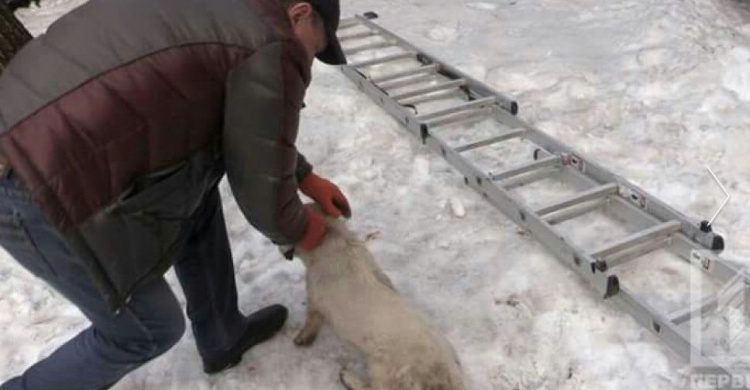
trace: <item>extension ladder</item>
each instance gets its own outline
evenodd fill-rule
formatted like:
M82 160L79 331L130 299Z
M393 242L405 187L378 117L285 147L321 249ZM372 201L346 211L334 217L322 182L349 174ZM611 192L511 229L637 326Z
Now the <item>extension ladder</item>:
M723 304L743 298L749 303L747 278L739 265L717 256L724 248L724 241L707 222L697 223L625 179L611 172L572 148L517 118L518 106L515 101L419 49L373 22L377 15L372 12L342 20L338 34L347 56L357 58L341 68L346 76L425 145L441 155L464 176L464 182L542 244L560 260L589 282L599 294L624 310L701 372L723 375L737 374L730 364L702 353L701 347L691 344L694 319L715 312ZM658 310L629 289L618 277L618 267L659 250L666 250L700 269L699 273L725 285L740 279L740 288L732 288L729 298L726 290L710 294L684 308L669 313ZM570 239L561 225L597 211L626 223L633 230L623 236L593 247L584 247ZM525 146L505 148L506 152L530 149L524 159L495 173L479 168L471 153L507 144L513 140ZM572 184L579 191L536 207L513 191L549 179ZM478 135L456 130L481 121L490 122L490 132L478 131ZM484 161L505 160L506 154L484 153ZM747 304L740 307L747 316Z

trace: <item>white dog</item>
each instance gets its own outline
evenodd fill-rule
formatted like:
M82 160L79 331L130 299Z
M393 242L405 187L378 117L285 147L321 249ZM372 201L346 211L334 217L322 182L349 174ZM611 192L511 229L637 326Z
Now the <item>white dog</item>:
M296 252L307 268L308 313L306 322L293 342L299 346L311 345L323 323L328 323L339 337L355 346L366 355L370 379L366 380L345 367L341 371L341 381L350 390L466 390L460 364L451 344L427 323L424 317L410 306L404 298L398 293L389 279L379 268L365 244L351 233L343 220L335 220L328 218L328 234L323 243L313 251L307 252L297 248Z

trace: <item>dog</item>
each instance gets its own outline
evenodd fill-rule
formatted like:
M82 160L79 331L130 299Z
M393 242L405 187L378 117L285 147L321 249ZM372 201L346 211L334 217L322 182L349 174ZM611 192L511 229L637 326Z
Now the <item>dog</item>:
M370 380L363 378L346 366L340 370L340 381L349 390L466 390L459 360L451 344L429 324L427 320L400 295L387 275L381 271L365 243L348 230L344 220L328 218L328 232L320 247L308 252L296 247L296 254L305 264L308 301L307 319L293 342L298 346L308 346L313 343L322 324L328 324L339 337L365 354Z

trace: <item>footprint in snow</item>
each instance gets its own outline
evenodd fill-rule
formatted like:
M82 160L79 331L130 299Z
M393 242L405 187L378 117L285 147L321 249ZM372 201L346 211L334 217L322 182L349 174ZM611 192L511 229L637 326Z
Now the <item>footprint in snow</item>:
M428 31L427 36L431 40L443 43L449 43L455 41L460 35L457 26L438 26L433 28Z

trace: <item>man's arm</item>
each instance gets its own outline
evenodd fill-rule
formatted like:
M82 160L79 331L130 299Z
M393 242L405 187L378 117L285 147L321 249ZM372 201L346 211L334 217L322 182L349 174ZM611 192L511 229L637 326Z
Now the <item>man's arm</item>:
M300 183L306 178L308 174L312 172L313 167L301 153L298 153L297 167L296 170L295 175L298 183Z
M227 87L223 141L224 156L228 179L236 200L247 220L257 229L277 244L294 244L300 241L305 234L308 219L298 195L298 174L309 172L309 165L298 153L294 145L296 138L300 110L306 86L291 60L285 57L284 44L279 42L269 44L261 48L232 72Z

